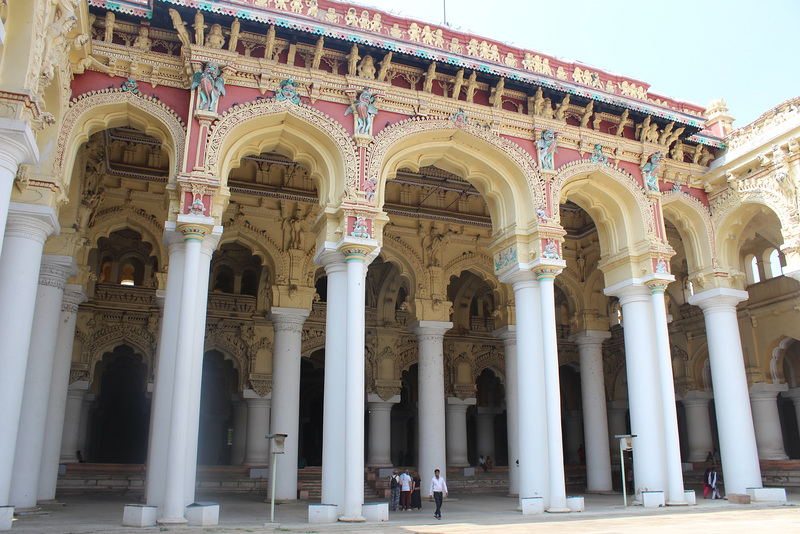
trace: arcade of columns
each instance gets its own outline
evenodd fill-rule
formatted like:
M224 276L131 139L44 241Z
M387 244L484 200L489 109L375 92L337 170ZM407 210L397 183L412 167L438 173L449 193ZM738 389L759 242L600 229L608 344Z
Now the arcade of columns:
M10 528L12 512L55 497L58 463L72 461L86 443L87 408L98 393L107 355L123 343L139 353L152 389L145 497L163 523L182 523L195 494L204 353L217 350L237 369L231 464L260 465L270 462L266 433L287 433L285 460L277 461L277 499L296 499L302 359L324 349L324 414L322 436L322 503L337 505L341 521L363 521L364 466L392 465L392 406L400 402L404 373L416 364L418 467L424 478L436 468L467 466L467 409L479 403L476 379L487 369L504 380L510 487L523 504L537 498L548 511L566 511L565 459L581 440L563 407L560 376L566 365L578 368L588 491L611 491L615 434L626 434L625 409L630 412L636 491L663 491L667 504L685 504L682 461L701 461L718 442L728 494L763 487L759 459L785 459L777 397L796 399L798 283L788 276L768 277L769 250L780 249L785 274L800 278L796 183L800 148L800 114L796 102L785 103L746 128L730 132L731 119L720 101L707 108L650 97L596 73L604 103L570 65L523 63L533 81L521 82L429 60L422 69L411 48L373 58L378 50L359 39L375 28L350 24L346 5L326 1L342 21L303 11L279 15L324 28L348 27L361 45L289 29L155 3L152 27L135 16L91 10L84 4L42 2L0 7L0 48L0 217L6 229L0 249L0 334L6 342L0 374L0 528ZM482 448L491 450L492 407L477 407ZM680 451L676 399L684 405L689 451ZM494 62L493 54L451 49L478 65ZM747 287L751 256L763 282ZM713 398L718 438L715 443L708 408ZM419 41L389 32L389 42ZM36 34L50 38L26 51Z

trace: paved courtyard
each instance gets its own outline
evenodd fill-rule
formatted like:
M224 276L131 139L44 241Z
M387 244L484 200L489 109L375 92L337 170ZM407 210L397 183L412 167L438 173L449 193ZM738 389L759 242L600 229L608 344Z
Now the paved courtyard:
M123 505L136 500L122 496L64 496L63 504L45 507L42 514L21 517L14 522L12 533L73 534L166 532L177 533L265 533L270 532L321 533L325 532L458 534L491 532L516 533L642 533L653 534L678 532L684 534L716 532L735 533L772 532L776 533L800 532L800 491L791 490L788 505L733 505L724 500L699 500L697 506L646 510L640 506L623 507L621 495L586 495L586 511L582 513L558 514L524 517L516 510L517 501L500 494L456 495L444 503L442 521L433 518L433 503L425 500L421 511L405 512L392 512L388 522L355 524L308 524L306 503L281 504L276 507L276 524L265 524L269 519L269 504L254 496L206 495L203 499L214 500L221 504L220 523L218 527L158 527L138 529L121 526Z

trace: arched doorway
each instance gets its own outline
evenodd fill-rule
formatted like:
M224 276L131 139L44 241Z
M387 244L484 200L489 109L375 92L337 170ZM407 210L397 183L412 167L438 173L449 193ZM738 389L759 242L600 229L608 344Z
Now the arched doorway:
M231 361L225 360L223 354L218 351L214 350L205 353L203 365L197 461L199 465L230 465L233 422L233 415L232 394L237 391L238 373Z

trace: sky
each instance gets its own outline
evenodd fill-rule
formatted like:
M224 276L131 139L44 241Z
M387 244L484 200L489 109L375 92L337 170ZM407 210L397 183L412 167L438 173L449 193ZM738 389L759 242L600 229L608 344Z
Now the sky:
M800 18L800 0L669 0L494 0L360 0L359 4L397 13L409 18L440 24L446 11L447 21L452 27L557 57L580 61L604 70L637 78L651 85L651 91L704 105L714 98L723 97L735 121L734 127L743 127L777 104L800 95L800 68L796 67Z

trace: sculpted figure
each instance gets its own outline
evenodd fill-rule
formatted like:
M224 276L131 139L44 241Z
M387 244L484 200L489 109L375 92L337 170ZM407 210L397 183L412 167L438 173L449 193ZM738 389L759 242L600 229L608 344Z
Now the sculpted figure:
M546 210L546 206L543 204L539 206L539 207L536 211L538 219L540 223L547 223L548 219L547 213Z
M217 64L210 61L202 72L199 71L194 74L191 89L198 88L198 93L200 97L200 102L198 106L199 110L215 111L218 99L220 95L226 95L225 90L224 79Z
M48 26L43 54L43 60L41 74L47 81L52 80L55 75L55 69L59 65L62 56L66 51L70 44L67 36L71 31L77 27L78 21L76 16L65 11L59 11L59 16Z
M240 31L240 23L237 17L231 25L231 29L229 42L228 49L235 52L238 44L238 40Z
M345 24L349 26L358 26L358 16L355 8L349 8L345 17Z
M546 75L551 76L553 75L552 70L549 64L549 58L544 58L542 61L541 73Z
M533 57L531 53L527 52L526 52L522 61L522 65L526 70L533 71L535 70L534 67Z
M499 50L497 45L493 43L490 47L489 52L489 59L490 59L494 61L500 62L501 59Z
M291 0L290 4L290 8L292 12L297 13L302 13L302 10L303 4L302 0Z
M669 274L669 272L667 264L664 259L659 259L656 266L655 272L658 274Z
M351 48L351 52L348 56L348 74L351 76L355 76L356 74L358 62L360 58L358 51L358 46L354 43Z
M533 109L533 114L537 116L541 116L543 112L544 101L543 92L540 86L535 93L533 101L534 104Z
M510 52L506 56L505 60L505 64L510 67L512 68L516 68L517 66L517 60L514 55Z
M370 89L365 87L355 100L351 104L345 112L345 116L352 113L356 119L356 134L367 135L371 135L373 120L378 111L374 104L375 98Z
M435 80L436 76L436 63L432 62L429 67L425 75L425 79L423 89L423 91L428 93L432 92L433 81Z
M434 33L434 44L435 46L443 48L444 46L444 39L442 29L437 29Z
M275 8L285 10L287 10L287 6L286 1L288 0L275 0Z
M461 127L464 125L469 123L469 120L464 113L463 109L459 108L458 112L453 115L452 119L457 127Z
M434 40L434 36L432 31L429 25L425 25L423 29L421 34L421 38L423 43L429 45L433 45Z
M625 109L620 117L620 121L617 127L616 133L615 135L619 137L623 136L624 131L624 127L628 119L629 111L628 109Z
M149 37L149 27L142 25L139 28L139 32L133 43L133 48L145 51L150 51L152 45L152 41Z
M557 153L557 134L552 130L546 130L542 132L541 137L536 144L538 156L543 169L552 170L554 169L554 154Z
M589 103L585 109L580 123L580 127L586 128L593 112L594 102L592 99Z
M451 52L461 54L463 51L462 47L458 39L459 38L453 37L449 46L449 49Z
M354 223L353 229L350 235L353 237L371 239L367 226L363 218L358 218Z
M490 59L491 55L490 45L484 40L480 43L479 48L479 56L484 59Z
M307 16L316 18L318 15L318 0L306 0L307 12L306 14Z
M394 23L392 27L389 31L389 35L392 37L397 38L402 38L404 33L400 28L398 23Z
M683 143L679 140L672 148L670 152L670 157L677 161L683 162L684 158L684 147Z
M561 260L560 255L558 251L558 246L555 240L549 239L544 249L542 256L547 259Z
M225 39L223 34L221 24L213 24L211 27L205 43L207 47L218 49L222 49L224 45Z
M325 20L328 22L338 23L339 19L340 19L340 15L337 14L334 8L328 8L328 9L325 16Z
M183 46L190 46L190 40L189 35L185 27L186 23L182 21L179 13L174 9L170 8L169 11L170 16L173 22L173 25L178 34L179 39Z
M567 75L566 70L562 67L564 66L559 66L556 73L556 76L558 79L565 80L567 79Z
M642 175L648 187L652 191L659 191L658 181L658 177L660 173L662 164L663 155L661 152L657 152L652 154L647 161L641 168Z
M409 27L408 32L409 40L419 42L420 40L421 31L417 23L413 22Z
M277 101L282 101L287 100L295 104L300 103L300 97L296 92L298 85L292 78L280 81L279 89L274 96Z
M387 75L389 67L391 66L391 62L393 54L393 52L389 50L379 64L380 68L377 75L377 79L380 81L384 81Z
M358 68L358 76L369 79L375 79L376 69L374 65L374 61L371 55L365 55L361 63Z
M382 19L381 15L377 13L373 15L373 20L370 22L369 29L373 31L379 32L383 29Z
M671 136L673 128L674 128L674 121L668 124L661 133L658 139L658 143L663 145L666 144L667 139Z
M359 19L358 22L359 27L363 29L368 29L370 25L369 12L365 10L363 10Z
M557 109L554 118L560 121L566 121L566 112L570 102L570 96L568 93L562 100Z
M594 148L594 152L590 158L590 161L594 163L599 163L607 165L607 158L603 152L603 147L601 143L597 143Z
M550 119L554 119L554 111L552 107L551 98L545 98L543 102L541 116Z
M107 11L105 17L105 27L104 42L109 43L113 43L113 32L115 25L115 14L111 11Z
M204 33L207 26L204 22L204 17L201 11L199 9L196 13L193 27L195 31L195 43L201 46L205 45L204 44Z
M473 38L469 42L467 45L467 49L468 55L476 57L480 55L478 40Z
M477 72L473 71L468 80L466 99L467 102L472 103L474 100L474 94L477 88L476 73Z
M464 81L464 70L460 68L456 75L454 80L453 91L451 97L458 100L460 96L461 91Z

